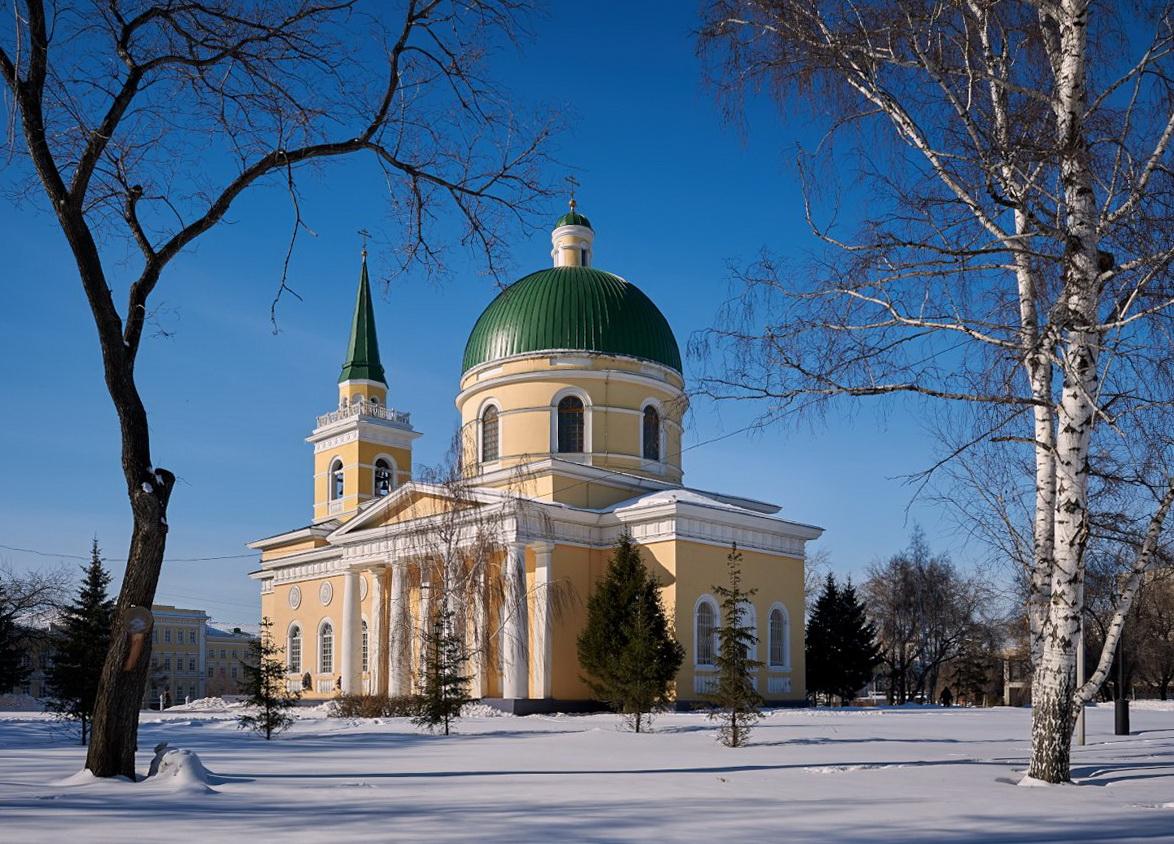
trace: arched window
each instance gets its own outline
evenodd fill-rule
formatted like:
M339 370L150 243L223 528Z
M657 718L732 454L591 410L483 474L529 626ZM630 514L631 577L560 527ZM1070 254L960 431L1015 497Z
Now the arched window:
M643 415L643 458L649 460L660 461L660 437L661 423L659 411L653 405L649 405L644 408Z
M331 464L329 473L330 493L330 501L342 500L344 487L343 484L344 479L343 466L341 460L335 459Z
M361 672L367 672L369 663L369 647L368 626L366 620L361 621Z
M582 400L575 396L567 396L560 400L557 407L557 452L562 453L582 453L584 449L584 406Z
M326 674L333 673L333 631L331 623L328 621L323 623L319 633L319 672Z
M388 495L391 491L393 479L392 468L388 461L382 458L376 460L374 467L374 496L381 497Z
M786 610L782 605L776 604L771 610L768 619L768 640L769 644L768 665L773 668L789 668L789 621Z
M709 600L702 600L697 606L695 614L695 642L696 664L700 666L712 666L716 664L717 648L717 610Z
M369 399L370 404L374 407L378 407L379 403L379 398L376 396L371 396Z
M499 409L493 405L488 405L484 410L481 417L481 462L490 462L498 460L499 456Z
M300 626L294 625L289 632L287 652L288 656L288 673L297 673L301 671L301 653L302 639Z

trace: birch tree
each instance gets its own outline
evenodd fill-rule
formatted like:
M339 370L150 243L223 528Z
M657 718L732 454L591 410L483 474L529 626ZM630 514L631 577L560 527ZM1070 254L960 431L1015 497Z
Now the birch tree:
M1169 440L1137 458L1134 505L1148 504L1148 521L1133 537L1133 559L1097 666L1079 689L1075 669L1082 605L1083 558L1093 519L1089 474L1104 451L1121 451L1171 428L1171 259L1174 255L1169 158L1174 126L1172 24L1168 5L1128 9L1087 0L888 0L846 3L817 0L720 0L707 8L700 42L714 79L729 104L764 90L785 106L816 112L828 130L817 148L799 157L806 220L819 245L810 263L798 268L767 257L744 273L745 287L717 328L697 343L717 364L704 389L717 398L764 401L772 414L827 412L840 398L889 397L907 407L937 406L944 419L973 434L942 456L947 463L982 445L999 447L1008 462L1030 453L1030 526L1015 526L1028 540L1028 611L1034 669L1031 777L1053 783L1068 780L1070 735L1079 709L1103 681L1136 586L1154 555L1174 496ZM839 171L857 171L858 203L836 203Z
M274 187L289 195L292 223L286 269L303 222L298 187L313 166L345 156L364 155L380 169L391 212L388 234L402 267L442 268L446 253L443 233L457 232L460 243L481 253L491 271L499 268L508 227L527 218L544 191L537 177L549 131L544 123L519 119L485 73L487 49L515 37L521 0L412 0L367 6L355 0L237 0L130 2L15 0L0 24L0 75L6 95L11 160L4 177L13 191L47 202L67 243L95 323L106 385L120 424L120 457L134 526L111 648L104 665L87 766L96 776L133 775L138 711L147 678L149 654L125 672L128 608L152 604L167 539L167 511L176 475L152 454L148 411L136 383L136 368L152 311L152 299L173 260L224 221L238 199L253 188ZM275 301L287 290L285 273L274 271Z

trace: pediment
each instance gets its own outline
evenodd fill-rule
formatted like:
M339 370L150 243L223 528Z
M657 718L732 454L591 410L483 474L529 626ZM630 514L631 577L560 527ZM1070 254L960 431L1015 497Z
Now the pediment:
M457 499L452 490L443 486L409 481L347 522L328 537L331 543L358 531L395 525L438 516L452 509ZM467 507L471 504L478 506L498 502L500 495L491 490L475 488L462 490L460 494L460 506Z

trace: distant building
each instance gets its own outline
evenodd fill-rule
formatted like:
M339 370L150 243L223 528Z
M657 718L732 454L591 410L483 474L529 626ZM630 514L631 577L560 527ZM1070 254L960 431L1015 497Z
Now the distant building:
M152 636L152 666L144 698L144 707L159 708L161 696L165 705L174 705L205 697L239 693L239 681L244 678L240 666L248 651L248 645L255 638L236 627L230 632L208 626L211 618L202 610L157 604L152 606L154 621Z
M239 627L229 632L208 626L205 631L206 641L206 660L205 697L243 694L241 684L244 679L243 664L249 657L251 645L256 640L255 636L241 631Z
M151 670L145 692L144 705L153 708L158 708L162 696L166 705L174 705L192 699L204 697L205 651L205 629L209 618L203 610L179 608L171 605L152 605L154 620L152 636Z
M19 694L26 694L39 699L47 696L47 672L53 660L53 628L23 627L19 632L22 647L21 662L22 667L28 669L28 673L23 684L18 685L11 690Z

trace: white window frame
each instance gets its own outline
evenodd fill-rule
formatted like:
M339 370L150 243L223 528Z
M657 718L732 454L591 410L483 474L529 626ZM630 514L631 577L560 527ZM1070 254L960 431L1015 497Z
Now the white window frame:
M382 497L377 495L376 479L377 465L380 460L385 460L390 468L391 476L388 496L399 486L399 472L397 463L392 455L385 453L379 453L375 457L371 464L372 478L371 494L375 497Z
M336 641L335 633L337 629L331 618L328 617L321 620L317 629L315 662L318 674L325 674L334 675L334 670L335 659L337 648L335 647ZM324 667L323 652L323 630L329 624L332 633L331 640L331 661L329 671Z
M657 466L666 463L666 449L667 445L665 416L662 404L658 399L650 398L643 402L638 419L639 429L639 458L645 463ZM645 457L645 446L644 415L648 407L652 407L656 410L658 418L658 451L659 457L655 460Z
M287 629L286 648L286 666L288 674L301 674L304 658L305 642L304 629L300 622L296 621L291 622ZM298 633L298 663L296 667L291 664L293 635L295 631Z
M550 402L550 452L555 458L574 461L576 458L589 461L593 442L592 405L589 395L582 389L575 387L564 387L553 395ZM584 448L582 452L558 452L558 405L563 399L572 396L578 398L583 404L584 427L583 432Z
M790 672L792 663L791 654L791 630L790 615L786 605L779 601L771 604L767 614L767 666L769 670L779 672ZM775 664L770 661L772 643L770 625L771 616L776 610L781 611L783 623L782 638L782 653L783 659L782 663Z
M369 671L370 658L370 645L369 626L366 617L361 617L360 632L360 656L361 654L360 669L361 673L365 673Z
M749 650L748 655L751 660L757 660L758 656L758 649L762 639L760 632L757 626L757 615L756 608L751 601L745 601L741 603L742 615L741 619L744 627L749 627L753 633L755 638L755 643Z
M327 479L328 477L328 500L332 502L341 501L345 496L345 465L340 457L337 456L332 458L328 466ZM337 468L337 473L342 480L341 488L336 496L335 476Z
M500 461L502 454L502 424L503 412L500 402L495 398L491 397L484 400L479 407L476 423L477 441L476 447L478 464L495 463ZM484 442L483 419L486 410L492 406L497 410L498 444L498 457L491 461L486 461L484 454Z
M700 645L698 618L698 611L702 604L708 604L714 615L714 627L712 649L715 659L719 654L720 643L717 635L717 631L721 624L720 606L711 594L707 593L700 595L693 606L691 621L693 641L694 669L704 671L717 671L716 663L701 663L699 659L701 650Z

